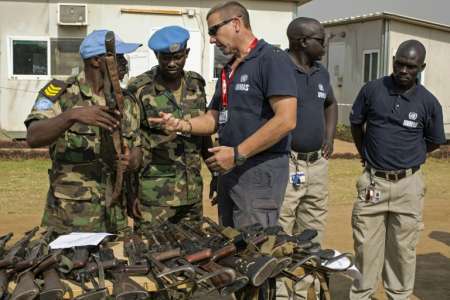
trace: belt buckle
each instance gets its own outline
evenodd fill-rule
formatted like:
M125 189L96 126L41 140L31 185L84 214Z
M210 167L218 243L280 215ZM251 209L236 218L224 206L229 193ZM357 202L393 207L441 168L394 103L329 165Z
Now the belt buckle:
M398 174L396 173L387 173L387 177L388 177L387 179L391 181L398 181Z

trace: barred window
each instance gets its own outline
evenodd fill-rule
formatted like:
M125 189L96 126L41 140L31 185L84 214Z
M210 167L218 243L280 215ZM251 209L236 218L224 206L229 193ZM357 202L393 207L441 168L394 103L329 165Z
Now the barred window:
M51 60L51 75L62 76L74 75L82 69L83 63L79 53L79 48L81 43L83 39L79 38L50 38Z

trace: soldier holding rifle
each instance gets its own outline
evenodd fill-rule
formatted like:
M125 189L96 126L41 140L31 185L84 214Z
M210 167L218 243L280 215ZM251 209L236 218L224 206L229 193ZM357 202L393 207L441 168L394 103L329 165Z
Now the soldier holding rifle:
M105 37L108 30L95 30L85 38L80 47L80 54L84 61L84 71L64 81L52 80L40 90L31 112L25 122L27 129L27 142L32 147L49 146L52 167L49 171L50 185L42 223L46 226L53 226L59 233L75 231L100 231L117 232L127 227L127 219L123 207L117 202L112 201L113 188L118 166L122 169L136 169L139 164L139 151L136 147L136 134L132 134L139 128L122 128L123 144L123 153L109 159L115 153L110 135L121 127L120 119L126 124L134 123L128 120L132 114L126 109L133 106L124 103L125 110L122 115L117 111L107 107L105 97L107 87L109 87L105 59ZM123 61L123 54L135 51L141 44L125 43L116 36L115 43L115 52Z

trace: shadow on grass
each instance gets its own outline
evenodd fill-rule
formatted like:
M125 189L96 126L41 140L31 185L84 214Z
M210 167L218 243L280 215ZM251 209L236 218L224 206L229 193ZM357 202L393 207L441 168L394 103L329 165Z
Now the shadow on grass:
M429 237L433 239L443 243L447 245L448 246L450 246L450 233L441 231L432 231L429 235Z
M446 299L450 299L450 285L449 281L450 277L450 259L440 253L428 253L430 254L418 255L417 258L416 277L414 293L419 299L424 300Z

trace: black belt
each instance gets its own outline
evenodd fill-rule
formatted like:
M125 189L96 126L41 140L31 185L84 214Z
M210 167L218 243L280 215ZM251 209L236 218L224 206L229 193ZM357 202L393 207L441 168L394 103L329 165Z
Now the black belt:
M309 162L311 163L316 161L322 157L321 152L321 150L317 150L319 151L310 152L306 153L298 152L293 151L295 159L304 161Z
M397 181L402 179L408 176L412 175L420 169L420 166L416 166L411 168L402 170L394 171L384 171L373 169L374 173L373 171L374 176L382 178L391 181Z

